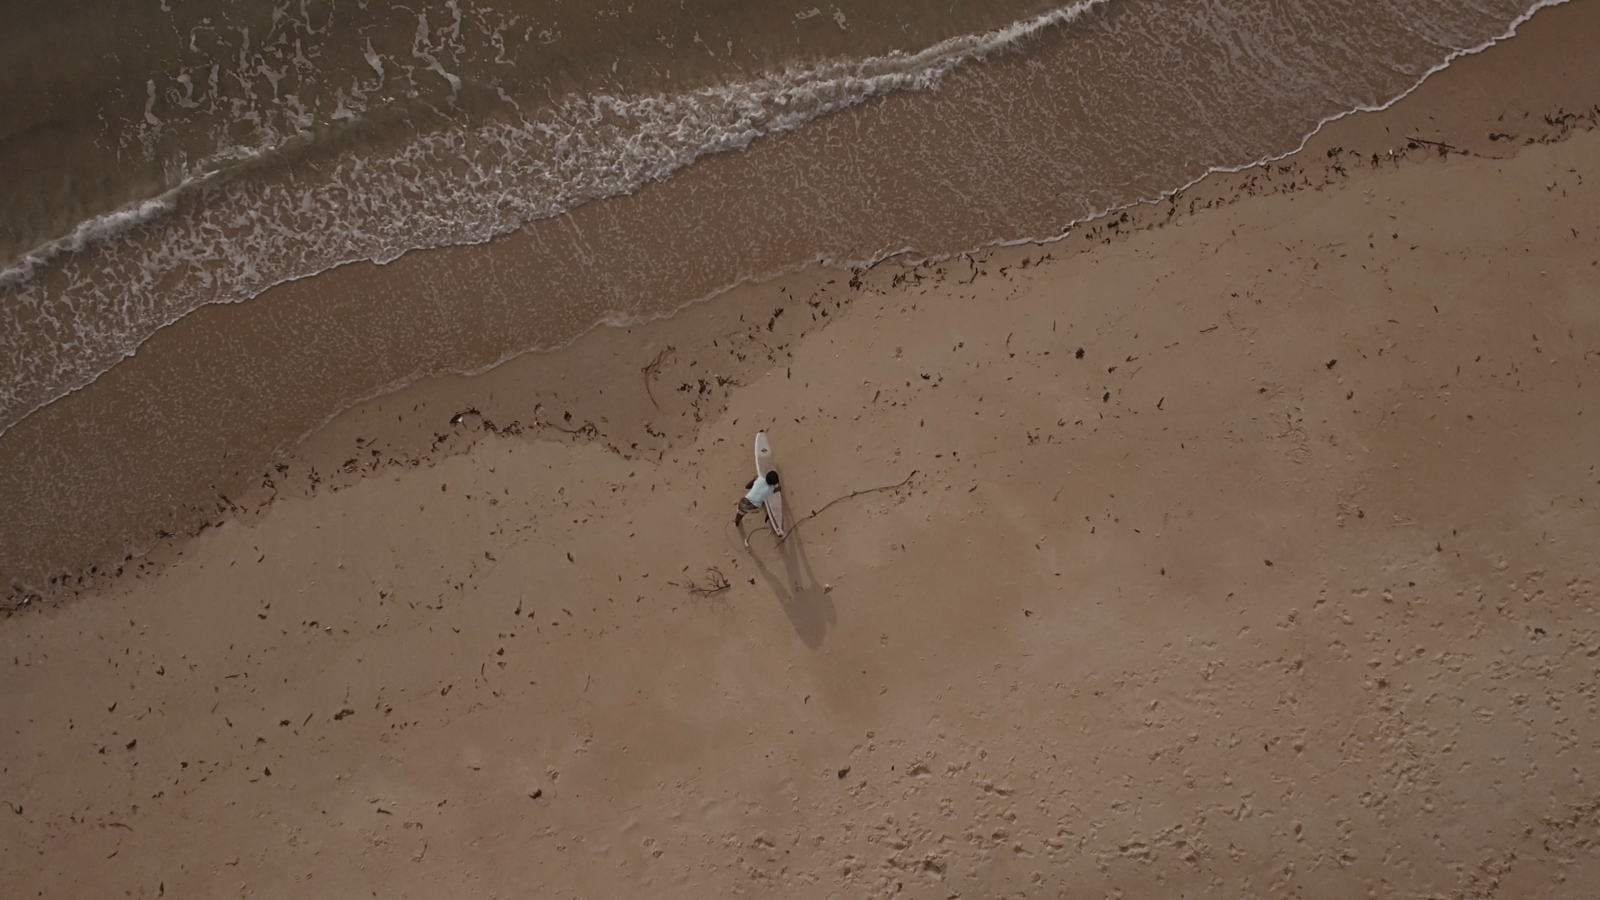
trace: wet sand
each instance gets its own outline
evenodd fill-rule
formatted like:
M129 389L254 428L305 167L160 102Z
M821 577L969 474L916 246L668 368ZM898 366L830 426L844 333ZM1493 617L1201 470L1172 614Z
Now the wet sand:
M0 751L0 879L21 895L101 895L660 896L1592 896L1600 879L1596 577L1600 348L1600 140L1594 84L1554 78L1522 38L1448 71L1384 115L1343 121L1285 163L1205 182L1175 200L1083 229L1059 243L937 263L806 274L742 290L651 327L598 330L560 353L522 359L478 378L433 381L349 411L213 526L62 602L0 620L0 715L10 732ZM730 523L756 427L771 429L794 527L783 545L760 532L746 553Z

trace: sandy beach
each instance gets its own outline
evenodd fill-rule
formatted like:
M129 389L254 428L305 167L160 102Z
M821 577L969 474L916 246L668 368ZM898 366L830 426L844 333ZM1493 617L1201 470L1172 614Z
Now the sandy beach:
M14 897L912 897L1592 897L1600 893L1600 470L1600 64L1582 54L1600 35L1600 5L1578 2L1539 14L1518 38L1448 68L1389 110L1333 122L1297 154L1076 229L1061 241L927 263L892 259L864 272L818 269L742 288L648 326L597 329L563 351L518 358L484 375L422 382L344 413L196 536L169 540L116 576L1 619L0 880ZM782 469L791 533L742 542L731 521L758 428L769 431Z

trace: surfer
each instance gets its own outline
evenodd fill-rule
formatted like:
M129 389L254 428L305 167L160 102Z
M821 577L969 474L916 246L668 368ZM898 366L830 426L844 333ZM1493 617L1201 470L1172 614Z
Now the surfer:
M742 534L742 519L748 514L764 507L770 498L779 491L779 476L776 470L769 470L763 478L754 479L749 483L746 494L739 499L734 523Z

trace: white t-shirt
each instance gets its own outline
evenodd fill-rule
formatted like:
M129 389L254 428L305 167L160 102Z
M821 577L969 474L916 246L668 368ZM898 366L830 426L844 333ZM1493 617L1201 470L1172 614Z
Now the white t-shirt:
M776 486L768 484L764 477L757 479L745 496L746 500L756 507L761 507L776 490Z

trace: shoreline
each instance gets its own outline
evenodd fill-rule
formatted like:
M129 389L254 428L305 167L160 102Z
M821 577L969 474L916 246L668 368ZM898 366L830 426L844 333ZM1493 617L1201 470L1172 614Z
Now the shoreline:
M1259 19L1261 52L1233 67L1225 40L1202 42L1175 56L1160 49L1185 30L1153 0L1127 0L1040 39L1028 55L1003 55L951 74L937 92L901 93L814 120L805 128L709 158L627 196L585 205L485 244L408 254L384 266L351 265L280 285L248 303L212 304L163 330L92 384L18 422L0 440L0 584L38 587L97 563L114 567L164 533L184 533L232 508L244 486L272 478L273 457L327 421L329 413L418 378L450 371L480 371L525 349L561 347L599 321L647 321L759 273L790 271L813 259L869 260L909 248L935 259L970 247L1059 234L1069 221L1168 190L1212 169L1297 146L1322 117L1399 94L1452 46L1476 46L1524 8L1514 0L1409 24L1421 8L1377 7L1366 25L1319 4L1299 37L1279 18ZM294 247L302 235L324 250L363 246L396 229L425 244L458 221L428 203L459 211L488 203L472 228L510 220L529 196L498 191L499 142L425 149L398 194L361 178L347 184L342 160L323 160L274 205L250 194L217 208L257 249L217 244L207 223L95 261L89 253L16 304L23 315L18 367L73 370L122 332L81 320L105 313L131 327L225 285L214 278L290 271L250 260L315 263ZM1558 68L1587 73L1583 26L1565 33L1540 21L1587 21L1558 7L1533 18L1507 47L1536 43L1551 50ZM173 282L129 293L119 264L145 274L144 249L201 261L166 269ZM27 331L29 309L44 321L71 321L86 344L50 341L50 327ZM384 229L345 228L323 215L330 209L368 209ZM1313 74L1324 50L1345 61L1320 77L1280 79L1277 66ZM458 191L432 177L444 170L482 186ZM1127 64L1123 75L1109 78L1096 62L1109 54ZM576 182L557 176L558 192L593 184L583 162ZM1367 36L1349 47L1335 38L1353 29ZM1221 23L1247 14L1227 7Z
M593 325L558 350L523 353L472 376L433 376L355 405L329 419L251 475L249 462L205 475L215 493L192 493L185 505L201 522L183 529L174 519L116 566L146 569L180 553L183 540L263 505L278 494L279 481L305 479L290 496L350 482L350 460L361 460L356 469L368 469L375 448L385 467L431 465L445 435L459 453L471 447L472 416L455 415L479 408L478 432L494 432L496 422L513 432L567 430L571 423L542 421L543 404L562 402L552 384L583 384L587 399L561 411L594 426L593 438L626 456L642 445L660 451L692 436L695 429L672 425L669 436L650 433L662 417L655 397L650 408L618 399L631 379L604 374L605 359L636 358L642 369L660 348L705 342L723 323L741 316L754 317L767 304L796 313L795 293L829 294L836 303L848 284L890 280L913 261L893 255L870 268L846 270L817 265L771 280L743 284L638 326ZM1336 187L1352 170L1403 164L1412 156L1500 155L1596 126L1600 103L1581 104L1588 85L1600 80L1600 63L1560 52L1597 28L1591 4L1560 4L1519 26L1533 33L1461 57L1382 110L1352 112L1323 124L1295 153L1234 172L1215 172L1165 199L1116 210L1079 225L1058 241L1001 246L912 266L922 272L957 266L960 259L1028 256L1071 247L1080 235L1089 241L1167 225L1176 217L1265 192ZM96 562L30 586L15 580L1 608L10 610L102 588L108 581ZM370 421L381 409L438 409L426 421L390 426ZM706 416L699 389L695 401L674 414ZM736 382L753 371L745 360L729 360ZM626 420L618 427L598 428L600 418ZM362 263L340 274L359 281ZM799 340L809 329L795 328L787 340Z

